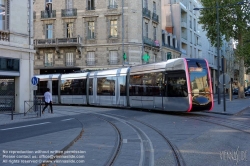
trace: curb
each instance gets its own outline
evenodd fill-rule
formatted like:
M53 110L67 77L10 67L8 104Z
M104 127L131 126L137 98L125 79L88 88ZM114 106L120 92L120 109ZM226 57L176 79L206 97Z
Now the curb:
M207 111L203 113L215 114L218 114L230 116L233 116L235 114L223 112L214 112L210 111L212 112Z
M247 106L247 107L237 113L233 114L233 116L239 116L243 114L243 112L244 112L250 108L250 106Z
M58 153L54 154L52 158L49 158L44 161L37 166L49 166L49 164L53 163L51 162L57 159L57 156L60 156L64 154L64 151L66 151L76 142L82 137L84 131L83 126L84 125L77 119L75 119L79 121L79 123L81 123L82 127L82 128L80 132L76 137L75 139L74 139L68 144L63 148L59 151L63 153Z

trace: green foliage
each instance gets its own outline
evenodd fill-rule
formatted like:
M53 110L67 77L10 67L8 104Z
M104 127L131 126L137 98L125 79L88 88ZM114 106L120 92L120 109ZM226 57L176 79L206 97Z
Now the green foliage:
M239 5L238 6L239 0L201 0L202 6L207 9L200 10L201 14L200 20L199 23L203 24L203 29L208 32L207 33L208 38L210 39L213 45L216 45L217 39L217 24L216 26L217 14L216 9L218 9L219 17L220 40L221 41L223 35L228 41L229 38L233 38L236 40L241 40L241 36L245 36L244 35L247 31L248 25L249 27L250 15L250 10L248 2L243 4ZM218 1L218 8L215 6L217 6L216 1ZM239 41L239 44L241 44L241 41Z
M250 73L250 31L248 31L244 34L243 39L243 43L242 45L238 45L237 48L236 52L235 52L238 58L239 59L243 58L244 60L244 65L246 68L246 72L247 74Z
M217 45L217 22L216 24L217 16L217 12L218 10L219 18L220 44L222 41L222 37L225 37L226 41L232 38L239 43L235 52L237 62L243 60L246 68L246 72L250 72L250 5L248 0L243 1L235 0L201 0L204 9L200 11L201 15L199 23L203 25L203 30L207 31L207 35L213 45ZM240 66L242 72L244 66ZM242 80L244 76L242 76L241 80Z

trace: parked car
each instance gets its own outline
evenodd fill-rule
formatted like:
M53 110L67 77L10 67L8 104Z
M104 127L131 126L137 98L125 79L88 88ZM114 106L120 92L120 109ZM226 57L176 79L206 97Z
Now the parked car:
M249 88L246 92L245 90L245 96L250 96L250 90Z
M233 91L233 95L238 95L238 88L234 88Z

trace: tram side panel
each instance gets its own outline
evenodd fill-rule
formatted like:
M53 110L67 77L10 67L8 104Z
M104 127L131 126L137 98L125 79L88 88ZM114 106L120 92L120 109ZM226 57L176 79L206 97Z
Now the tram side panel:
M83 104L87 104L86 97L86 83L87 79L85 78L78 79L74 79L68 78L70 79L62 79L61 82L60 87L60 91L61 103L64 104L79 104L79 105Z
M154 109L161 110L163 110L163 105L164 89L164 72L156 72L153 76L153 87L154 103Z
M150 72L152 73L147 73L143 74L142 79L143 79L142 84L143 89L142 98L142 105L144 109L155 109L162 110L162 93L161 89L162 79L162 72Z
M89 88L88 86L89 92L89 104L92 105L113 106L127 106L126 93L126 74L121 74L121 72L125 72L122 70L128 70L126 69L114 69L116 70L103 71L99 72L91 73L89 77Z
M153 80L157 78L155 78L156 72L154 71L155 65L153 64L149 64L147 65L143 65L142 68L141 75L140 73L142 80L142 91L141 95L142 103L142 107L145 109L154 109L155 106L154 103L155 90L157 90L156 85L156 80Z
M141 95L143 91L142 82L142 75L136 74L131 75L133 74L130 75L129 86L129 99L130 107L141 108L142 108L142 104L141 99L142 99Z
M96 97L98 105L108 106L112 106L116 105L116 94L117 96L116 89L117 89L116 85L116 77L114 76L104 76L96 78L95 77L97 83L95 87L97 87L97 97Z

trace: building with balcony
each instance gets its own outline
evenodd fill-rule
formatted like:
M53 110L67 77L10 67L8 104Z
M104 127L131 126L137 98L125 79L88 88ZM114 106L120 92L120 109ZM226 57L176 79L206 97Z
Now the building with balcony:
M34 45L36 52L35 57L34 70L35 74L58 73L64 73L73 72L77 70L94 70L114 68L125 66L135 65L160 61L163 59L161 49L162 45L161 12L161 0L156 0L152 1L148 0L125 0L123 5L122 1L114 0L105 0L101 1L91 0L64 0L43 0L34 2L34 13L37 13L34 17ZM143 60L143 55L147 55L150 57ZM171 49L166 46L165 49Z
M0 0L0 106L0 112L9 112L7 111L24 112L24 101L28 101L32 100L33 96L33 88L31 83L31 79L33 75L34 54L35 52L32 44L33 42L33 5L31 0L16 1L8 0Z
M173 34L179 42L177 43L177 47L180 48L181 53L181 57L194 58L203 58L207 59L210 67L210 72L212 77L213 89L215 93L217 84L218 86L217 74L218 66L217 62L218 60L216 47L212 46L206 35L206 32L202 30L201 25L198 23L199 21L200 12L192 9L197 8L202 8L201 4L199 0L165 0L161 1L162 5L162 29L169 33ZM220 52L221 57L224 56L226 60L232 59L233 53L233 46L228 42L224 41L228 48L221 47ZM220 66L222 65L220 60ZM220 69L221 72L221 66Z

